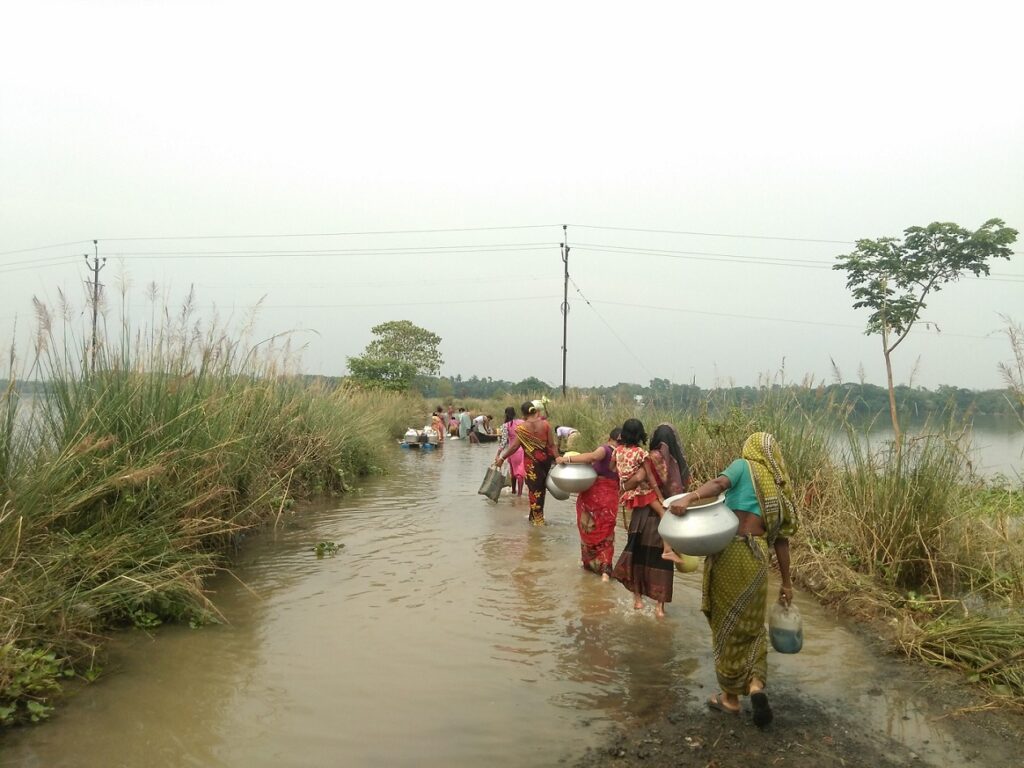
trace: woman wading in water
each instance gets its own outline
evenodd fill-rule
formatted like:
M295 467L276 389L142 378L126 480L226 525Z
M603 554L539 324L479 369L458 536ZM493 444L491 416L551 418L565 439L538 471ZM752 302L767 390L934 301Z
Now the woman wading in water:
M778 562L781 579L779 601L787 606L792 602L789 538L797 532L798 524L794 492L780 448L772 435L761 432L749 435L743 446L740 458L735 460L715 479L704 484L670 507L670 513L681 515L694 503L726 493L725 502L740 518L737 535L722 552L705 558L701 609L711 625L716 674L722 692L707 700L711 708L732 714L740 713L740 695L750 695L754 723L762 728L771 722L773 715L764 689L767 682L767 635L765 621L769 552L773 550Z
M620 501L623 507L632 512L629 522L627 542L611 574L634 594L634 609L642 609L644 595L656 601L655 615L662 618L665 614L665 603L671 602L674 571L673 554L664 544L658 533L658 524L664 509L659 501L663 495L658 487L665 482L668 472L660 452L649 453L643 446L647 438L642 422L636 419L628 419L623 425L618 446L615 450L615 461L621 484ZM650 477L645 479L644 473L649 470Z
M581 562L583 567L601 575L603 581L609 581L612 569L615 527L618 513L619 489L619 479L614 462L614 450L618 445L618 440L622 430L617 427L610 432L607 442L591 452L573 456L560 456L556 463L590 463L597 472L597 479L591 487L578 495L576 504L577 520L581 543Z
M508 455L512 485L511 489L514 494L521 496L525 477L524 453L521 447ZM505 408L504 417L504 423L499 427L498 456L509 445L517 427L523 421L516 418L516 412L513 405Z
M534 526L545 526L544 513L547 476L553 462L559 455L553 430L548 421L543 418L539 407L534 402L524 402L520 409L525 420L515 427L514 434L508 446L497 454L495 466L500 468L506 458L522 447L524 455L525 473L530 508L529 519Z

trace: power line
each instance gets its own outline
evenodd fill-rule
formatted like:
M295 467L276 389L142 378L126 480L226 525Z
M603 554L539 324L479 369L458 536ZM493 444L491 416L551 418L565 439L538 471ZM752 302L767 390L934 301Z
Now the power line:
M269 258L292 257L336 256L355 255L359 256L378 255L445 255L450 254L519 252L547 250L557 246L549 243L502 244L435 246L415 246L396 248L285 250L175 251L145 252L114 252L113 256L130 259L170 259L189 258L203 256L209 258Z
M231 234L180 236L154 236L111 238L100 238L106 242L118 242L168 240L260 239L358 236L420 234L466 232L501 231L553 228L562 226L557 224L543 224L541 225L524 225L479 227L389 230L329 232L311 233L261 234Z
M359 304L305 304L285 305L261 304L257 309L271 308L276 309L321 309L344 308L370 308L400 306L417 306L471 304L543 300L550 300L559 297L556 295L548 295L544 296L510 297L499 297L480 299L427 301L408 301L381 303Z
M688 309L684 308L599 300L594 300L594 303L616 306L712 316L784 323L817 326L815 327L826 326L864 331L864 326L817 321L800 320L776 317L743 315L731 312L718 312ZM993 340L993 335L982 336L931 331L925 327L926 323L922 321L917 321L922 325L922 330L940 336L951 336L955 337L988 340Z
M835 265L832 261L778 257L757 257L726 253L670 250L583 243L575 247L579 250L604 253L646 255L691 260L789 267L832 270ZM964 275L965 278L1003 282L1024 282L1024 275L1012 273L997 273L993 275Z
M587 225L574 224L571 226L587 229L614 231L621 231L694 236L727 238L748 239L829 244L854 245L855 241L836 240L794 237L757 235L668 230L609 226Z
M18 249L0 252L0 256L19 254L60 247L66 247L76 245L87 244L91 242L90 240L80 240L78 241L73 241L48 245L38 246L28 248Z
M419 234L501 231L509 231L533 229L557 229L563 224L537 224L532 225L444 228L369 230L354 231L275 233L146 236L97 238L106 242L129 242L195 240L307 238L313 237L380 236ZM779 236L647 228L603 225L575 224L570 225L583 229L692 236L845 245L854 245L857 241L790 236ZM0 252L1 256L90 243L92 239L85 239L4 251ZM1019 256L1023 251L1012 251Z
M4 267L0 267L0 273L5 273L39 269L43 269L51 267L80 264L76 258L66 257L61 257L62 261L55 261L50 263L40 264L34 263L23 266L19 266L11 268Z
M609 331L629 354L633 357L640 366L651 378L655 378L654 374L648 369L640 357L636 355L626 342L622 339L611 324L607 322L588 298L583 293L574 280L570 277L569 279L575 289L582 299L590 308Z
M633 248L626 246L620 246L583 243L576 247L580 249L600 252L660 256L684 259L692 258L696 260L719 261L737 261L778 266L789 266L822 269L831 269L831 264L818 260L796 259L773 257L757 257L734 254L710 252L688 251L676 251L663 249Z
M371 282L355 283L345 282L344 288L386 288L414 286L419 287L443 287L456 284L509 283L511 279L507 276L495 275L463 278L445 278L431 281L417 280L400 282L379 280ZM239 287L252 288L318 288L323 287L323 283L291 283L284 285L280 283L235 283L228 285L214 283L194 282L195 286L205 288L235 288ZM526 283L535 283L551 282L562 279L557 277L515 277L515 284Z
M856 245L856 241L784 236L775 236L742 234L720 233L655 229L627 227L588 225L574 224L573 226L585 229L637 232L645 233L727 238L810 243L848 245ZM1021 255L1023 251L1011 251L1015 255Z

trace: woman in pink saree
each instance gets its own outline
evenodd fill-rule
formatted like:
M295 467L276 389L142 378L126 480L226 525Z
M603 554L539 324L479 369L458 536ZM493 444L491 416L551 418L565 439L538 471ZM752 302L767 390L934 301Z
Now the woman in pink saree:
M508 459L510 472L512 477L512 493L521 496L525 479L525 463L523 450L520 446ZM515 431L519 424L523 423L521 419L516 418L516 411L514 407L510 406L505 409L505 420L499 429L498 456L508 446L515 434Z

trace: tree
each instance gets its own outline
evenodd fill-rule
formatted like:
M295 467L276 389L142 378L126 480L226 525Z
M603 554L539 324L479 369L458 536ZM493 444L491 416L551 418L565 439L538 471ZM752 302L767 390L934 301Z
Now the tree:
M369 358L396 360L413 365L417 375L434 376L439 374L443 360L438 348L441 342L441 337L406 320L384 322L370 329L375 338L367 345L364 356Z
M353 380L362 386L397 391L404 391L409 389L416 374L415 368L410 364L402 361L391 359L372 358L364 355L348 358L348 366Z
M925 298L969 272L976 276L989 274L988 262L995 258L1010 259L1010 247L1016 240L1017 230L1006 227L1000 219L990 219L973 233L953 223L934 222L926 227L911 227L905 230L903 242L891 237L858 240L852 253L838 257L833 269L847 271L847 285L854 299L853 307L871 309L865 334L880 334L886 367L890 411L897 447L902 440L898 419L891 355L907 336L925 308Z
M348 357L348 365L352 378L361 385L399 391L410 389L416 376L432 376L438 374L443 361L438 348L441 340L439 336L408 321L403 320L381 323L370 330L375 337L367 346L362 356Z
M514 393L524 395L546 395L551 393L552 389L547 383L533 376L524 379L514 385Z

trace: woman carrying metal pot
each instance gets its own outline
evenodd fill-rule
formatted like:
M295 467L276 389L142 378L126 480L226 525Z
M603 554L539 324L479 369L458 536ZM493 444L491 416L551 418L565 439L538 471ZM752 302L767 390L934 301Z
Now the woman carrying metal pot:
M559 457L555 463L590 464L597 473L597 479L591 487L578 494L576 505L577 522L581 544L581 563L583 567L601 575L602 581L608 582L611 576L614 550L615 528L618 514L619 492L619 477L615 469L614 454L622 430L614 427L605 443L588 453Z
M722 691L708 699L708 707L730 714L740 714L740 696L750 695L754 724L760 727L768 725L773 717L765 689L767 681L767 635L765 621L769 553L772 549L778 561L781 578L779 601L788 606L792 599L789 538L797 532L798 522L794 492L780 448L771 433L759 432L749 436L742 447L741 458L736 459L715 479L705 483L668 507L672 514L683 515L692 504L725 493L725 503L739 518L738 533L723 551L705 559L701 607L711 626L716 675Z

